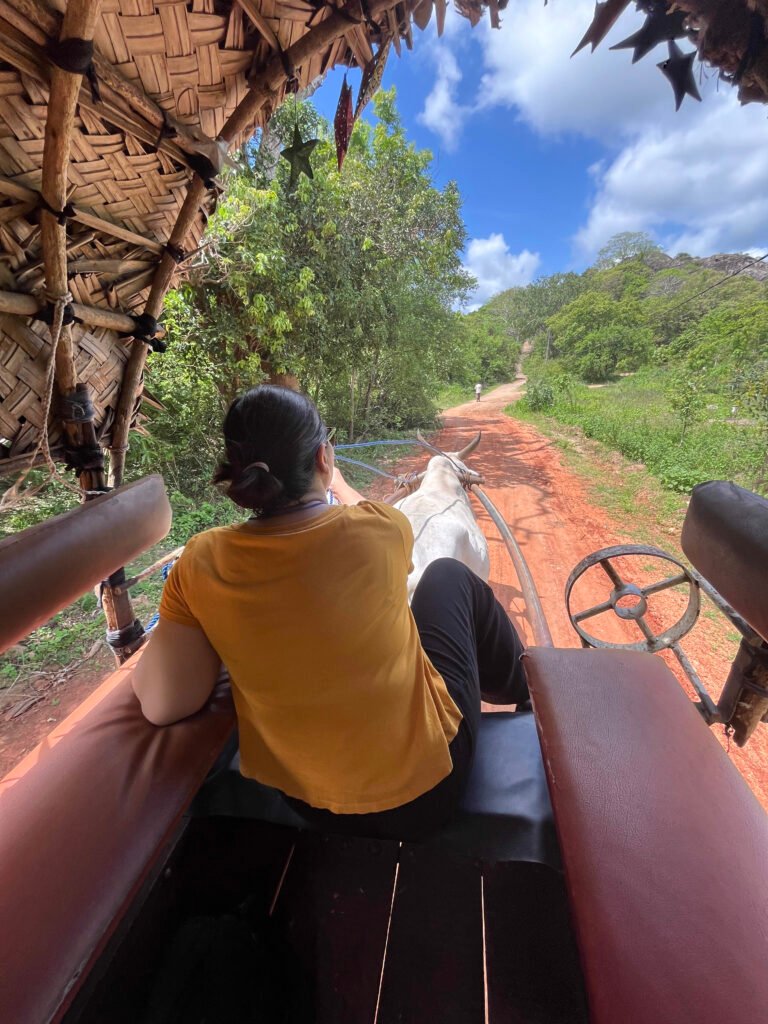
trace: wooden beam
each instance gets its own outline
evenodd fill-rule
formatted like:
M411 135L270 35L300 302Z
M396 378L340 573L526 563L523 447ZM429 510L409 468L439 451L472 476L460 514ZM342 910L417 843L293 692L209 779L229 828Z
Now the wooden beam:
M273 50L279 53L281 49L280 43L271 27L261 13L255 0L237 0L237 2L265 39Z
M129 314L109 309L72 302L71 306L76 318L91 326L106 328L122 334L131 334L135 329L135 319ZM29 317L36 317L41 307L40 297L26 293L0 291L0 313ZM162 326L155 337L162 338L166 335Z

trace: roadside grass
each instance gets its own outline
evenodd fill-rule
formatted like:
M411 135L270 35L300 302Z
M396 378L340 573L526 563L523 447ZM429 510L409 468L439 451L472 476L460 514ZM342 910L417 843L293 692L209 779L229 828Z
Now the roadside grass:
M596 505L605 510L618 525L622 540L628 543L642 543L660 547L669 546L671 537L678 540L688 502L688 498L665 487L640 463L633 463L598 441L588 438L580 428L541 414L527 413L524 418L548 436L560 450L565 464L585 484L589 498Z
M472 401L474 398L474 391L473 387L459 384L451 384L440 390L435 400L438 412Z
M108 650L105 639L105 621L94 593L87 593L0 656L0 708L15 700L31 677L41 681L57 679L80 667L83 662ZM218 497L208 502L197 502L176 493L170 496L174 515L170 534L125 569L128 576L136 574L185 542L193 534L210 527L237 521L244 514L230 502ZM71 495L65 498L54 493L42 501L23 505L14 516L6 516L3 525L6 535L72 507ZM158 571L131 590L136 615L145 625L157 609L163 584L162 574Z
M697 483L714 479L730 479L752 490L756 487L760 470L765 458L764 444L757 426L742 420L730 419L729 399L721 395L709 394L696 419L684 428L680 418L671 407L664 388L665 376L661 370L647 370L599 388L569 383L566 387L555 389L554 400L545 412L532 412L524 399L505 410L509 415L537 424L548 421L579 428L583 434L620 453L633 463L642 463L665 489L687 495Z

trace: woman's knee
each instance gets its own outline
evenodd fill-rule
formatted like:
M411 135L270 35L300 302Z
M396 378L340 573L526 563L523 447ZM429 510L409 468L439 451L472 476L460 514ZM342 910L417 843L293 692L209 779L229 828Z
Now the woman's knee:
M443 585L452 581L465 579L472 575L471 571L465 564L454 558L448 557L441 557L431 562L425 569L420 582L426 581L427 583Z

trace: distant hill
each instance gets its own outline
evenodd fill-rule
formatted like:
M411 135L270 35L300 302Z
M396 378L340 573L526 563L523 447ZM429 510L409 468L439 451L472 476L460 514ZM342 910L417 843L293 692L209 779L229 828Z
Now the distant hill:
M690 269L694 267L716 271L726 275L738 274L759 281L768 280L768 260L756 263L754 257L744 254L717 254L703 258L692 257L681 253L673 258L662 252L645 255L642 260L651 270L658 271L677 269Z
M580 274L556 274L539 280L524 288L508 289L465 318L470 335L475 341L489 337L509 341L505 353L509 365L511 344L533 343L531 359L560 360L564 369L589 382L603 381L616 372L630 371L659 360L666 363L691 358L697 366L718 366L723 374L736 372L736 366L761 366L768 343L768 261L758 262L750 255L721 253L699 259L682 253L674 257L652 249L611 264L593 267Z

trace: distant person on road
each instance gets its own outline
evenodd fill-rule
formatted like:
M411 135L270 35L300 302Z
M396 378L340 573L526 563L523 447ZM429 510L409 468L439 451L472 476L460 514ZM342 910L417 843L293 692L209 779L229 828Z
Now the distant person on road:
M476 397L476 401L479 403L482 390L482 384L477 382L474 389Z

